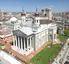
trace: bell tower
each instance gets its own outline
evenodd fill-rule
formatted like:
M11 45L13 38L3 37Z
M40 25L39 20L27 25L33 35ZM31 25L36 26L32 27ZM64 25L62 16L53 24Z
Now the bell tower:
M21 26L25 25L25 20L26 22L25 18L26 20L26 15L24 11L24 9L22 9L21 16Z
M35 21L34 22L38 28L40 26L40 22L38 10L36 7L36 11L34 15L35 17Z
M40 26L40 22L38 10L36 7L36 12L35 12L33 20L32 27L33 32L36 32L37 30Z
M45 9L46 13L46 18L47 16L49 20L52 20L52 13L51 8L47 8Z

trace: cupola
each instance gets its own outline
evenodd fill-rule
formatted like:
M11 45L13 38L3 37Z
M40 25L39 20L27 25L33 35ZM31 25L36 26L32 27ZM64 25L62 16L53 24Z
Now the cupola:
M36 17L38 17L39 16L38 9L36 7L36 11L34 15Z
M24 9L22 9L21 16L25 16L26 15L24 11Z

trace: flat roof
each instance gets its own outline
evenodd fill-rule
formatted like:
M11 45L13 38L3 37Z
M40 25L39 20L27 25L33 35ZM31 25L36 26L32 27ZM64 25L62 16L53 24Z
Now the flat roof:
M10 63L13 64L23 64L17 60L5 52L4 51L0 51L0 56Z

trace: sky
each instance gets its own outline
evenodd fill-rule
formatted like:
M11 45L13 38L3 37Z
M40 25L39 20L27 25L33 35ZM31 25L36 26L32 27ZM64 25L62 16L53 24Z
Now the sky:
M69 0L0 0L0 9L4 10L2 11L11 12L21 12L23 7L24 11L29 12L35 12L37 7L39 11L42 9L47 8L51 8L53 12L58 12L69 11Z

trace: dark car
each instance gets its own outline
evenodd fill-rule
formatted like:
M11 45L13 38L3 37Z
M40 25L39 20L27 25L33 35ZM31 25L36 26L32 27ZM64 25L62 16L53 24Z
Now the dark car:
M68 60L67 62L66 60L64 64L69 64Z
M69 56L65 57L69 60Z

